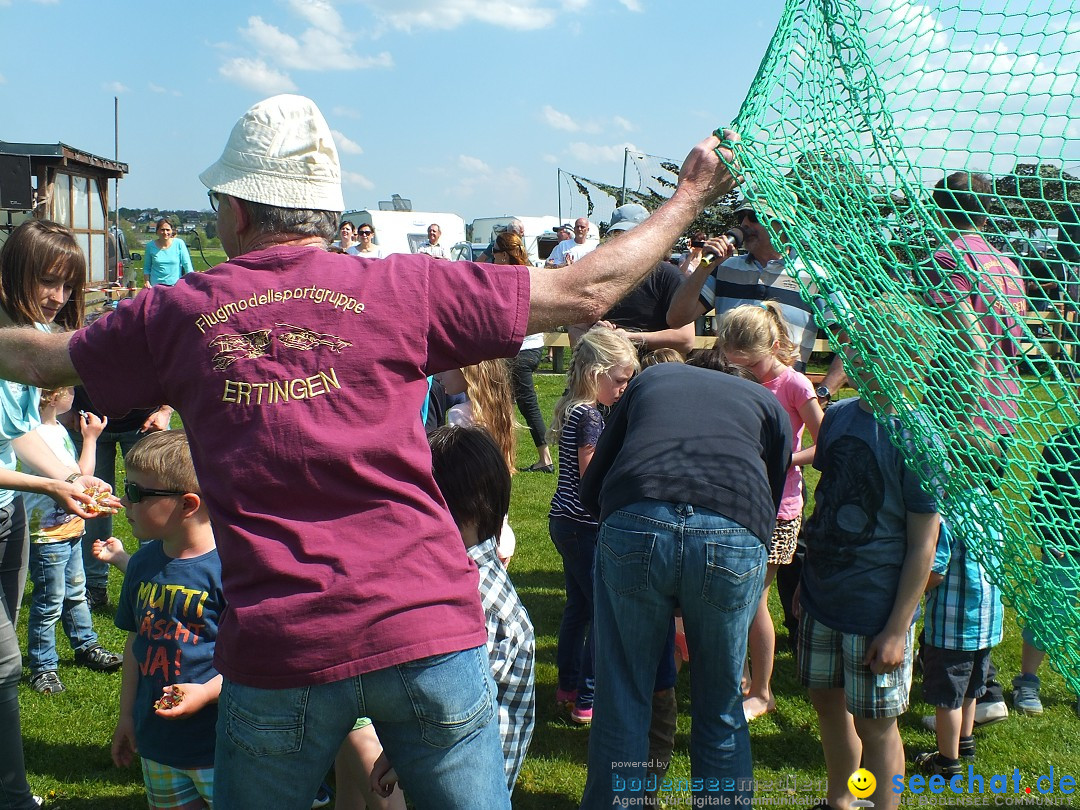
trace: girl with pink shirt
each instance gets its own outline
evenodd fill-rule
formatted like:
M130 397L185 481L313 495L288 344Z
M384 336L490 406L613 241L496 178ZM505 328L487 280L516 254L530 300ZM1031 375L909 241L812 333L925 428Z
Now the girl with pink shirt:
M808 430L815 444L823 416L813 385L806 376L791 367L799 358L799 349L790 338L790 332L779 305L770 300L757 305L742 305L726 312L719 323L717 343L730 364L747 369L779 399L790 419L792 430L792 462L787 474L783 496L771 542L765 584L748 637L751 678L743 706L748 721L775 709L775 700L770 686L775 648L775 631L768 607L769 590L779 566L790 564L795 553L804 504L802 467L813 462L815 447L802 448L804 428Z

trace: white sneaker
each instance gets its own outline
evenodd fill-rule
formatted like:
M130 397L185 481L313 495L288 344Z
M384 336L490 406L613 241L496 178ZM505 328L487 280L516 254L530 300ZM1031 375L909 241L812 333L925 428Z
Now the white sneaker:
M1009 712L1003 700L995 702L976 704L974 727L978 728L1000 722L1007 719ZM922 725L931 732L936 732L936 715L922 716Z

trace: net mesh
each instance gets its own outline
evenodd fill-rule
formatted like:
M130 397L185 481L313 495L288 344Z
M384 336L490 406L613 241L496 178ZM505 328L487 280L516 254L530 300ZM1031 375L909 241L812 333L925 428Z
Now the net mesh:
M894 439L942 496L941 509L1074 691L1080 692L1080 427L1076 391L1080 346L1077 332L1080 180L1067 169L1080 163L1080 103L1075 94L1080 55L1080 8L1065 0L940 0L919 4L904 0L790 0L734 125L743 140L737 151L738 170L745 174L744 194L772 209L817 287L827 294L849 340L845 368L879 412L895 411L899 424ZM956 172L954 193L933 192L935 184ZM978 508L989 490L996 508Z

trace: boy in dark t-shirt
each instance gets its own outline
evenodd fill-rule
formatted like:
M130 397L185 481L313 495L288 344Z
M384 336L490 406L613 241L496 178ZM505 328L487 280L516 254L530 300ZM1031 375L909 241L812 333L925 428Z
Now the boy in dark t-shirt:
M923 490L918 477L889 438L890 426L875 417L866 399L850 399L830 406L819 431L814 465L822 474L815 496L815 509L804 530L806 555L800 587L801 617L798 638L798 671L818 715L828 771L828 806L848 806L848 777L862 765L876 776L878 788L871 798L876 807L895 808L896 796L887 790L894 775L905 773L904 752L896 720L907 708L911 682L914 615L927 580L935 550L939 521L935 499ZM851 370L861 377L859 387L866 397L881 397L876 381L864 370L859 357L849 357ZM889 410L883 396L878 406Z
M185 434L181 431L164 431L146 436L126 455L127 477L123 502L135 538L161 537L138 550L129 560L115 620L117 628L128 631L120 699L120 714L111 745L115 765L126 766L138 752L150 807L212 807L217 702L223 680L212 665L219 618L225 605L221 589L220 563L208 514L201 498Z

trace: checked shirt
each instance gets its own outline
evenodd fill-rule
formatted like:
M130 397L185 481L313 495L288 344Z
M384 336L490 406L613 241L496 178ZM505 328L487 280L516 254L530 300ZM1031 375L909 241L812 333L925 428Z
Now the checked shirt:
M488 636L487 649L497 693L500 737L503 749L508 786L512 791L532 738L535 716L534 677L535 638L533 625L503 565L497 558L495 538L489 538L466 550L478 567L480 576L479 589L484 609Z

